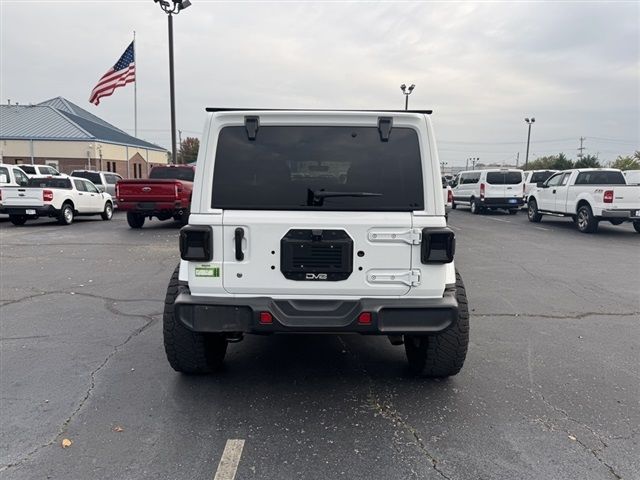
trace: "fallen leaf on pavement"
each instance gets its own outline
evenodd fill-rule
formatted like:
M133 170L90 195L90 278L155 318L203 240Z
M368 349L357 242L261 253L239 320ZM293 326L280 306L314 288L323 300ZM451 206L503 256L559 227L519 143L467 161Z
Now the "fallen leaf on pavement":
M115 426L113 429L114 432L123 432L124 430L124 428L120 426Z
M65 438L64 438L61 443L62 448L66 448L70 447L73 443L73 441L69 439Z
M573 441L575 441L578 439L575 436L571 435L569 435L568 438Z

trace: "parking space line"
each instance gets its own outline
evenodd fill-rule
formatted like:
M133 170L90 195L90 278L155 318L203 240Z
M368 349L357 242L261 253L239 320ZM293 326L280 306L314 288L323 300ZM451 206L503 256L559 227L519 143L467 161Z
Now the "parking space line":
M453 229L456 230L463 230L459 227L457 227L449 224L448 227Z
M485 217L490 219L492 220L501 222L506 223L511 223L510 221L496 218L490 217Z
M538 226L534 227L534 228L545 231L550 231L550 229L545 228L541 227L537 227Z
M239 439L228 439L226 444L215 475L213 480L234 480L242 452L244 446L245 440Z

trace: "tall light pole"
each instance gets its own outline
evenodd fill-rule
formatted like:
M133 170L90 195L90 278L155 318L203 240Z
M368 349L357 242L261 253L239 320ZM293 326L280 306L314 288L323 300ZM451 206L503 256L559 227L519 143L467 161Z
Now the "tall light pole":
M528 125L528 131L527 144L525 161L525 165L524 169L526 170L528 166L528 162L529 150L530 143L531 127L534 122L535 124L535 118L533 117L530 119L525 117L525 121Z
M190 0L171 0L171 4L168 0L154 0L154 3L158 3L163 11L168 14L168 32L169 54L170 86L171 121L172 155L172 163L177 164L176 132L175 109L175 95L174 72L173 37L173 15L177 15L181 11L189 7L191 4Z
M405 96L405 110L408 110L408 100L409 96L415 88L415 84L411 84L408 88L405 84L401 84L400 88Z

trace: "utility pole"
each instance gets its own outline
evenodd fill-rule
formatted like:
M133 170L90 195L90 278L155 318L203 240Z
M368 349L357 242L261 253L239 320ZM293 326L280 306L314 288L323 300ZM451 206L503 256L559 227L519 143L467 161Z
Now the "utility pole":
M181 134L182 136L182 131L180 130L178 130L179 140L178 148L180 152L181 151L182 143L182 139ZM184 160L184 158L180 158L180 163L185 163Z
M525 117L525 121L528 125L528 129L527 144L525 162L525 170L527 169L528 165L529 149L530 145L531 129L532 124L535 122L535 118L532 117L531 119Z
M519 152L517 152L516 165L516 169L519 165Z
M587 148L583 146L583 142L587 139L584 137L580 137L580 146L577 150L579 151L578 155L577 155L579 159L582 159L583 155L583 151Z

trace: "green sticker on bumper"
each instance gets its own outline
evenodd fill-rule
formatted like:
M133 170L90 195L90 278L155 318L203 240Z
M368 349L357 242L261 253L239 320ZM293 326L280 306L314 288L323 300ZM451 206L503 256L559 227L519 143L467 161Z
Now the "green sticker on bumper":
M209 277L216 278L220 277L220 267L213 266L207 265L202 265L204 266L199 266L195 268L195 277Z

